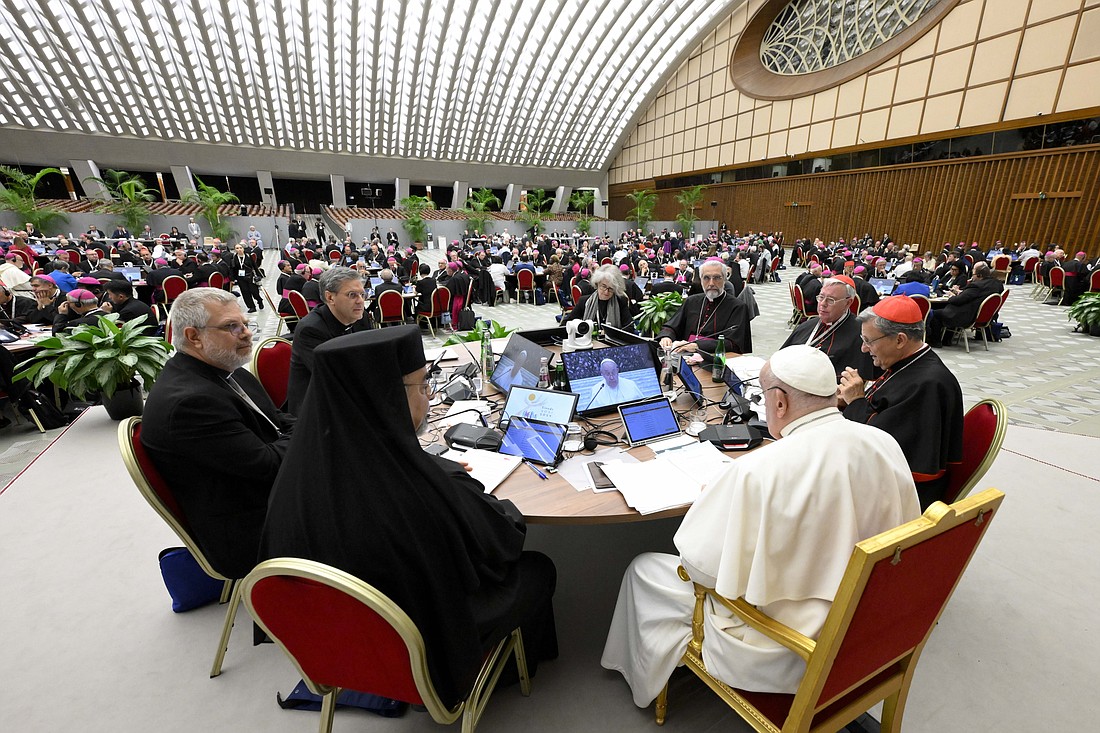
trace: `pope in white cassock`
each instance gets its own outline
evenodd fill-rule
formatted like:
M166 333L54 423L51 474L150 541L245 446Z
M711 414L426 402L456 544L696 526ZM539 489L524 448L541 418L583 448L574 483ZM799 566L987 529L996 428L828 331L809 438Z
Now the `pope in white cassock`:
M905 457L894 438L877 428L844 419L836 405L836 371L826 354L815 348L800 344L777 351L760 372L770 432L780 439L734 461L725 472L713 478L686 515L674 539L681 557L651 552L634 559L624 576L601 664L624 675L638 707L646 707L660 692L684 653L690 639L694 598L692 585L677 578L676 567L681 563L691 578L730 599L742 597L768 615L814 639L818 638L855 544L920 516L918 497ZM797 655L746 626L723 607L708 599L704 622L703 658L709 672L733 687L763 692L794 693L805 671L805 664Z
M618 364L610 359L604 359L600 364L600 373L603 381L598 385L589 403L589 408L612 405L616 405L643 399L644 395L639 387L632 380L620 377Z

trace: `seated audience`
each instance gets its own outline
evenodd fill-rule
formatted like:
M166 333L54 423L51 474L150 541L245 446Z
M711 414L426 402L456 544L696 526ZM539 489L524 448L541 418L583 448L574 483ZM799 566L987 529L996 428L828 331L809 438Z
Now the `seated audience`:
M692 637L693 585L678 578L676 567L681 564L693 580L731 599L740 598L813 639L819 636L855 544L919 516L915 487L897 442L887 433L845 420L837 410L835 369L823 352L802 344L777 351L760 372L769 430L778 440L742 457L711 481L687 513L674 539L679 556L651 552L637 557L625 572L601 664L624 675L640 708L648 705L667 682ZM703 653L709 672L733 687L768 693L793 693L806 670L802 658L750 628L720 604L707 604ZM805 461L828 445L829 461Z
M133 286L125 280L111 280L104 286L106 301L109 305L109 311L119 314L119 321L124 323L142 318L146 318L143 330L146 334L151 335L157 331L158 327L157 319L149 305L133 297Z
M99 316L107 313L99 307L99 301L97 296L89 290L80 287L69 291L66 295L66 302L60 304L57 308L57 314L54 319L52 329L54 334L81 325L97 325Z
M220 289L198 288L186 291L174 302L171 313L175 352L152 387L145 405L141 441L159 472L168 483L195 538L214 568L228 578L243 578L254 566L271 488L288 447L295 419L278 411L259 382L245 367L252 355L252 331L233 294Z
M680 347L687 351L701 350L713 354L719 336L724 336L727 350L738 354L751 353L752 345L749 308L727 286L727 269L725 264L719 260L711 259L704 262L699 268L703 294L688 297L675 314L671 317L658 334L660 345L664 348Z
M817 297L818 314L796 326L782 347L802 344L818 348L829 357L838 378L847 366L854 367L867 380L875 375L870 356L862 350L861 331L858 320L850 311L850 306L856 290L843 279L845 275L825 280Z
M33 322L37 311L36 301L30 298L15 296L7 286L0 284L0 321L11 322L22 324Z
M979 262L974 265L972 279L947 301L946 305L932 310L928 327L928 343L935 347L941 346L946 329L968 326L974 322L982 302L990 295L1001 293L1005 286L993 276L990 267L984 262Z
M633 331L629 300L625 291L625 282L621 273L615 266L610 264L599 267L591 277L594 292L581 297L567 316L560 319L563 326L568 320L588 320L594 322L599 329L606 325Z
M512 503L494 498L460 464L424 452L416 435L426 424L431 392L421 336L413 325L368 331L333 340L317 348L309 396L302 409L298 432L311 440L293 440L274 488L261 543L260 559L285 556L314 560L339 568L378 588L406 612L425 638L428 673L445 704L453 704L468 694L488 649L520 626L530 668L557 655L552 606L556 575L552 561L540 554L523 551L526 523Z

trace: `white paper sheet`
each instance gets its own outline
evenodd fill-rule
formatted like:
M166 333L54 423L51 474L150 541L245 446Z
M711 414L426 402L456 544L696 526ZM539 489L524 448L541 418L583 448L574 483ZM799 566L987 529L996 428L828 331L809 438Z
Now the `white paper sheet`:
M476 449L471 449L463 452L451 449L442 455L448 459L467 463L472 468L471 475L485 486L485 493L490 493L496 488L515 471L522 461L519 457Z

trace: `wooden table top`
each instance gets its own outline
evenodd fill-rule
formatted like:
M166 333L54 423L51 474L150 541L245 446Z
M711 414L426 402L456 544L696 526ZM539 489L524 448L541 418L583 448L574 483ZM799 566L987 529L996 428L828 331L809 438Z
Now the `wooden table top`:
M595 492L590 490L578 491L558 474L549 474L546 480L541 479L533 471L521 466L492 493L496 497L512 501L530 523L545 524L604 524L643 521L684 515L690 504L656 513L643 515L627 505L619 491ZM725 393L725 385L713 383L709 368L700 365L694 368L707 400L719 401ZM622 430L617 413L589 418L592 425L598 427L602 424L616 425L613 432L621 437ZM643 446L627 451L640 461L651 460L655 454L647 447ZM492 384L485 384L483 396L496 400L503 406L503 395ZM672 405L678 412L687 411L693 400L685 392ZM722 413L717 407L710 407L710 424L717 424ZM454 352L459 354L459 365L471 360L459 346ZM444 362L446 368L453 366L455 361ZM478 344L470 343L471 350L476 351ZM556 354L559 347L549 347ZM568 455L585 455L580 452ZM582 423L582 435L586 428Z

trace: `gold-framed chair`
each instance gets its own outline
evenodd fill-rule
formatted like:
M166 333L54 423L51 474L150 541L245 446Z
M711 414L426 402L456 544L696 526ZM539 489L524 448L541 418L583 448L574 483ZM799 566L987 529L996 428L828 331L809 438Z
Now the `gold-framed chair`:
M228 605L218 646L210 674L211 678L220 675L225 653L241 597L241 586L237 580L229 578L214 569L194 539L172 490L163 479L140 441L141 417L132 417L120 423L118 430L118 442L124 465L141 494L159 516L167 523L187 548L204 572L212 578L223 581L223 588L219 602Z
M336 699L342 689L352 689L424 706L435 722L446 725L462 717L462 733L473 733L510 655L515 654L523 696L531 694L521 633L518 628L498 643L486 657L468 698L450 707L439 697L428 673L424 640L416 625L396 603L371 585L346 572L315 561L286 557L267 560L256 566L242 582L243 600L254 620L286 653L312 692L323 697L319 733L331 732Z
M856 544L822 631L816 641L766 615L743 599L730 600L699 584L694 584L695 604L692 619L692 637L682 663L759 733L834 733L883 700L881 731L900 732L904 708L920 654L1005 495L996 489L987 490L949 506L937 501L917 519ZM806 659L806 672L795 694L761 693L732 688L708 673L702 658L704 606L708 597L726 607L749 626ZM659 726L666 718L668 685L657 698L656 717ZM691 582L682 567L680 577Z

